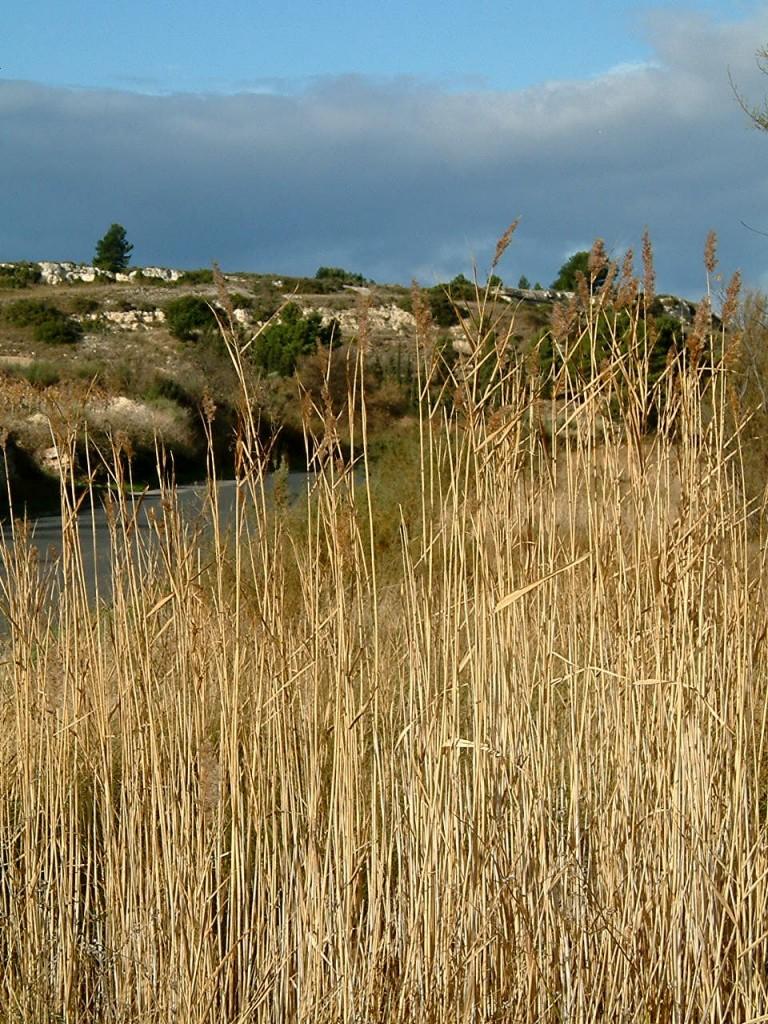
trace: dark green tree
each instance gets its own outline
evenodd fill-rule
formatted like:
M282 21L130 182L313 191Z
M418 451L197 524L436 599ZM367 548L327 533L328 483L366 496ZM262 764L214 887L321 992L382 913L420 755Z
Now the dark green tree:
M562 291L575 291L577 284L578 274L582 273L587 277L589 273L589 262L590 252L585 250L574 253L560 268L558 275L551 285L552 289Z
M97 242L93 264L98 269L112 273L123 272L127 268L133 248L132 244L128 242L125 229L121 224L113 223L103 237Z
M206 337L211 337L219 330L215 315L208 300L200 296L192 295L186 295L172 301L165 307L166 323L171 334L182 341L199 341Z
M266 373L289 377L294 371L300 357L312 353L320 346L338 345L342 337L336 320L324 325L319 313L311 313L305 317L297 304L289 303L282 311L279 321L268 326L258 337L253 348L253 358L258 367Z
M458 324L462 315L467 315L467 308L457 304L458 296L454 296L454 288L456 284L456 278L448 285L437 285L427 290L426 294L432 319L437 326L445 328ZM474 296L474 285L472 287Z
M517 287L521 289L528 290L531 288L531 284L529 280L525 275L521 275L518 281Z

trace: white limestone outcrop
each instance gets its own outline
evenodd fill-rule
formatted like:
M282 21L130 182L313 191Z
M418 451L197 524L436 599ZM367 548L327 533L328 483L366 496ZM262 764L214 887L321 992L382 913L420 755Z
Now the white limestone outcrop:
M178 270L160 267L152 267L136 268L124 273L120 272L115 274L98 270L92 266L66 261L41 261L36 264L40 268L43 284L55 285L78 282L92 283L100 277L127 283L135 281L140 278L151 278L166 282L174 282L180 279L183 272Z
M392 302L391 304L370 307L367 312L367 320L370 330L387 331L399 336L408 334L414 330L416 322L413 314L402 309ZM326 325L334 320L338 322L345 339L359 332L362 315L358 309L334 310L328 307L300 303L303 315L320 314L323 324Z
M165 312L159 309L151 310L105 311L99 314L91 314L87 319L97 321L101 319L120 329L134 331L163 324L167 318Z
M51 285L70 283L79 281L90 283L95 281L99 272L92 266L82 265L70 262L41 261L37 264L40 269L43 283Z

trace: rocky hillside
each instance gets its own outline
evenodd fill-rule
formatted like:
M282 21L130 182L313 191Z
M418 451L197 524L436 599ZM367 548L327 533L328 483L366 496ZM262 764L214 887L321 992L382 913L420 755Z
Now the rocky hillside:
M71 263L0 264L0 436L5 439L7 483L15 497L33 506L47 503L62 468L105 481L114 449L129 453L135 482L156 483L157 444L170 452L178 479L200 478L206 470L206 445L202 409L214 410L213 440L223 473L231 471L238 388L230 357L210 312L233 316L258 402L264 440L272 459L302 465L305 457L304 430L319 429L329 348L334 349L329 384L335 408L342 409L347 389L347 351L364 332L368 354L368 426L375 441L412 419L416 397L416 321L410 289L364 283L342 271L310 278L279 278L269 275L225 274L226 299L209 271L184 272L152 266L113 276ZM570 297L562 293L497 289L488 309L501 331L511 330L516 343L525 348L548 327L553 305ZM465 279L452 307L440 286L423 295L432 315L434 343L443 348L447 361L461 360L468 336L455 312L471 320L478 309ZM342 439L346 417L340 419Z

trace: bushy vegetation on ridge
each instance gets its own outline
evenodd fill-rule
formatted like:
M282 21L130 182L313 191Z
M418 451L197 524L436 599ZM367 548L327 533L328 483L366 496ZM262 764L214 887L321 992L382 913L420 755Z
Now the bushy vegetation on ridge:
M40 282L42 276L39 267L32 263L26 262L21 262L0 267L0 289L18 289L25 288Z

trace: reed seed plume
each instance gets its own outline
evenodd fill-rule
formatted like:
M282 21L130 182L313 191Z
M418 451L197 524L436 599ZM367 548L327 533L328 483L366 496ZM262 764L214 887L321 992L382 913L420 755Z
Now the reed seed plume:
M519 224L519 218L516 218L508 227L500 237L497 242L491 266L492 271L496 269L500 263L506 251Z
M227 315L229 329L232 331L235 323L235 317L233 303L224 277L217 263L214 263L212 269L214 285L215 285L218 302Z
M603 269L607 267L608 263L608 258L605 249L605 242L601 239L596 239L593 244L589 254L588 268L590 275L593 279L598 276Z
M643 232L642 241L643 290L646 308L651 304L655 295L655 291L656 277L653 256L653 250L650 236L647 230Z
M714 274L717 266L717 236L715 232L711 230L708 234L705 242L704 259L704 264L708 275Z
M735 322L739 306L739 301L742 285L741 273L738 270L733 273L728 285L722 307L721 314L721 319L725 329L732 327Z
M693 369L698 367L707 342L711 338L712 318L711 304L708 297L704 297L698 305L692 326L686 337L686 345Z
M633 307L637 299L638 287L637 281L634 271L634 253L632 249L628 248L623 258L615 300L615 309L620 310Z

